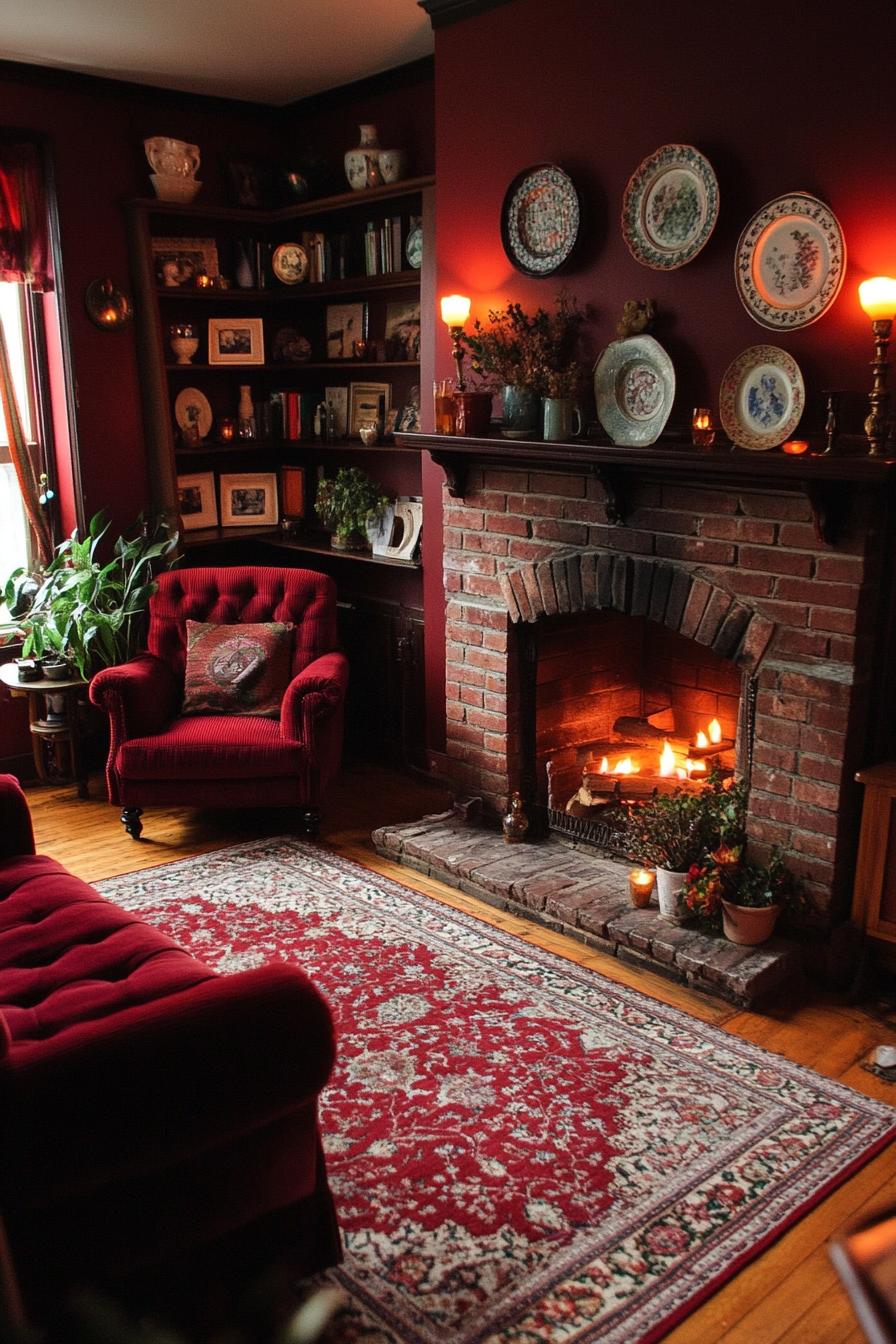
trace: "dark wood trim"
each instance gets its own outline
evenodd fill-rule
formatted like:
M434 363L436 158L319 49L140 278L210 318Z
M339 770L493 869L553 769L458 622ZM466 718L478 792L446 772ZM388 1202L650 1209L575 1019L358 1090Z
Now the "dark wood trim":
M456 23L509 2L509 0L418 0L418 4L429 16L434 29Z

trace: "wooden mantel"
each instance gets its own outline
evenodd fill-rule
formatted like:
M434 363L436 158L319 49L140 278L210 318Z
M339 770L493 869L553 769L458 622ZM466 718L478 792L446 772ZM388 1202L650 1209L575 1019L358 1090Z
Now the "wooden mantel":
M428 451L434 462L444 470L450 496L465 497L469 468L485 465L584 473L599 479L607 493L608 520L624 526L629 510L627 487L639 480L651 479L803 493L810 502L819 540L833 545L839 521L856 489L884 490L889 495L896 480L896 457L871 457L863 450L864 440L845 441L841 453L809 452L796 458L777 451L753 452L724 443L709 450L694 448L686 437L668 433L650 446L634 447L620 446L585 438L564 442L509 440L496 435L480 438L414 433L396 434L395 443L399 449Z

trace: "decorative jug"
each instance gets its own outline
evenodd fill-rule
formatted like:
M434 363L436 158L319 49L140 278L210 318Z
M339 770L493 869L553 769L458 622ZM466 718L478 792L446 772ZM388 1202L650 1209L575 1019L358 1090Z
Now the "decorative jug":
M376 125L364 124L359 127L361 137L359 146L346 151L344 158L345 171L350 186L355 190L361 190L380 185L383 180L379 165L379 145Z
M195 178L200 162L199 147L180 140L159 136L144 139L144 146L147 158L154 173L164 177L176 176L186 178Z

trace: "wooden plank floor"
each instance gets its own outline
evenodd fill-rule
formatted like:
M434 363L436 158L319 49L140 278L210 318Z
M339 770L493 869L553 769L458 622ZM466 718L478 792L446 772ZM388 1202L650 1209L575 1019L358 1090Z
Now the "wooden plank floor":
M765 1014L730 1007L684 989L486 905L377 855L368 837L374 826L416 818L445 807L447 796L438 789L373 766L360 765L345 773L330 799L321 839L331 848L401 882L615 980L633 987L895 1106L896 1086L885 1084L859 1066L874 1045L896 1044L896 1017L872 1006L860 1007L820 994L799 1005ZM667 1344L858 1344L864 1339L827 1256L827 1241L849 1222L896 1199L896 1145L891 1146L849 1180L667 1336ZM145 836L138 844L125 835L116 810L102 800L102 780L91 779L91 799L79 801L69 787L32 787L28 791L38 845L89 882L168 862L255 837L295 831L295 816L289 812L227 813L160 809L144 816Z

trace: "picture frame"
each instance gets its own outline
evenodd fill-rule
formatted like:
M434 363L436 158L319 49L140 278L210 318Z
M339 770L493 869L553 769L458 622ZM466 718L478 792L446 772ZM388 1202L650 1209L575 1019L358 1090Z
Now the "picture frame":
M349 390L350 395L349 428L348 432L350 437L359 437L360 425L377 421L380 407L380 397L384 397L383 414L387 414L391 405L391 383L351 382Z
M261 318L230 317L226 318L209 318L208 323L208 361L210 365L259 365L264 363L264 343L263 322Z
M325 333L327 358L337 360L354 358L354 342L367 340L367 305L363 303L351 303L349 304L328 304L326 310L326 328Z
M281 511L284 520L296 521L304 518L306 510L305 469L300 465L289 464L280 468Z
M219 276L218 248L214 238L152 237L151 242L153 264L157 282L163 288L195 286L196 274L203 272L213 279Z
M218 526L218 510L215 489L214 471L184 474L177 477L177 487L178 507L182 529L185 531Z
M346 438L348 433L348 388L344 386L327 386L324 394L326 403L333 408L333 431L336 438Z
M222 474L219 482L221 527L275 526L279 520L277 478L274 472Z
M420 299L413 301L387 303L386 308L384 339L386 360L394 361L418 361L420 352Z
M262 157L251 154L227 156L224 161L226 181L231 204L243 208L266 209L278 203L277 171L272 163Z
M419 432L420 426L420 413L419 406L413 403L409 403L400 408L394 427L394 432Z

